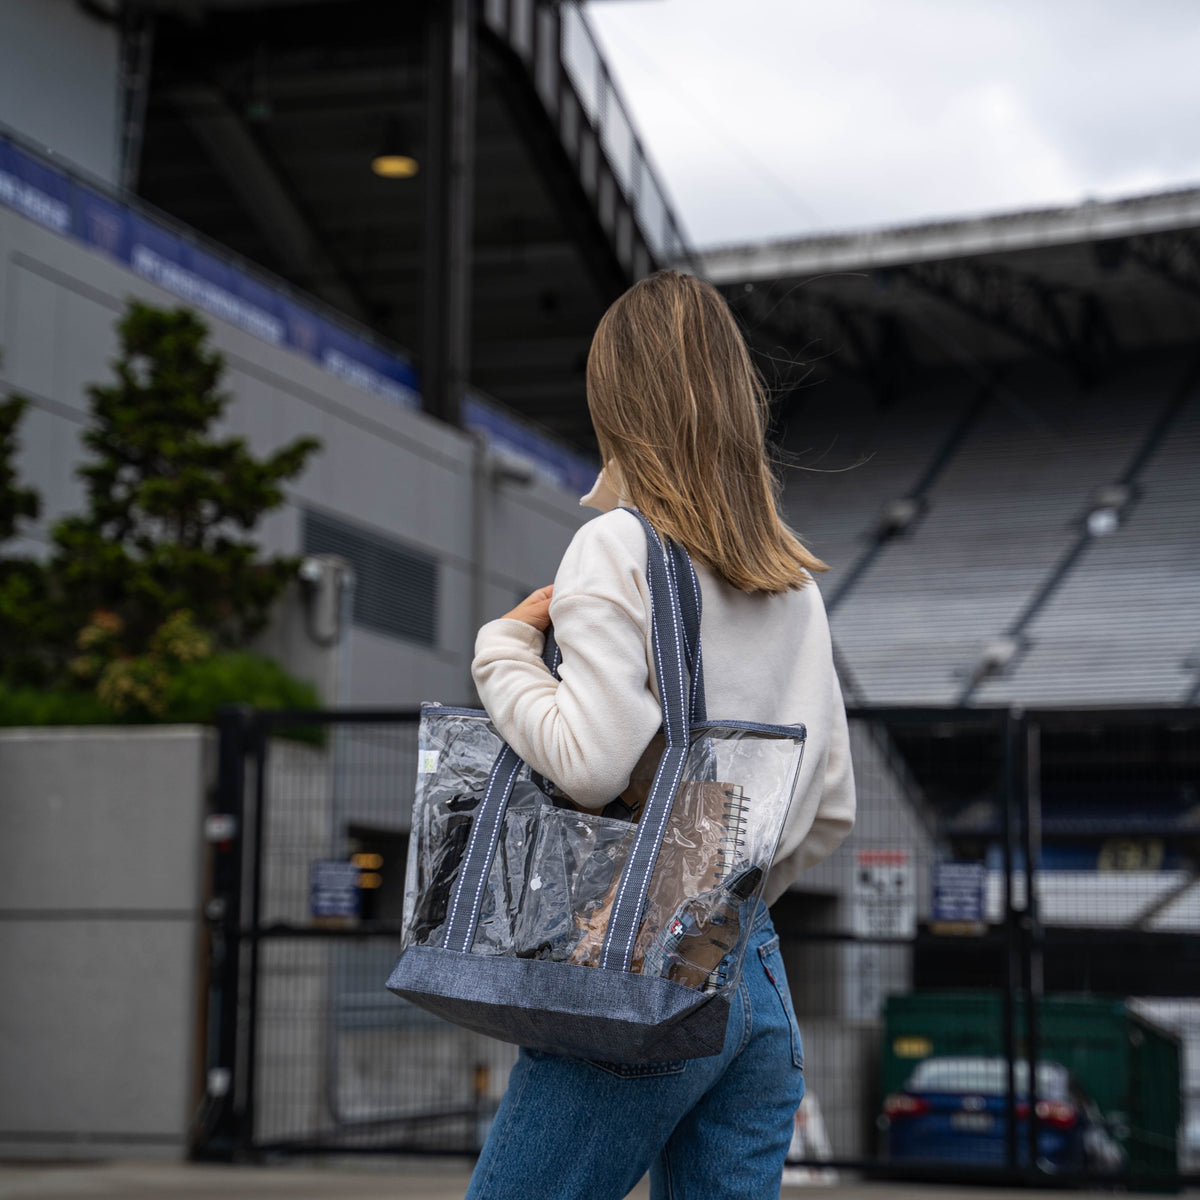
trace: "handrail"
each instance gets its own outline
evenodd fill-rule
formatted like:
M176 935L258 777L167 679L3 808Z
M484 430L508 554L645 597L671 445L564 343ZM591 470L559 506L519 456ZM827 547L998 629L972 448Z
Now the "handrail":
M577 84L590 70L595 72L596 81L592 107L583 96L585 111L600 130L601 139L617 178L622 184L653 254L660 262L667 263L689 258L692 253L682 226L669 201L667 192L637 133L624 100L613 78L581 5L574 1L562 5L561 56L568 74Z
M645 266L681 263L695 267L695 253L644 146L579 1L569 0L553 5L533 0L485 0L483 18L488 27L511 47L529 71L542 102L558 126L560 138L579 170L581 181L598 208L602 222L613 239L619 259L635 278L645 273ZM621 194L653 263L640 265L631 239L621 230L610 189ZM570 95L559 93L559 81L565 82ZM600 171L596 157L602 158L607 171Z

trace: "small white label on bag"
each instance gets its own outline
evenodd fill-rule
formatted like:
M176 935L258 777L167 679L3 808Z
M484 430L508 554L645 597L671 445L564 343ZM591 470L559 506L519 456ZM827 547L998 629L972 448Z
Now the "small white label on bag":
M435 750L422 750L419 755L419 761L418 770L420 774L428 774L435 773L438 766L439 756L439 752Z

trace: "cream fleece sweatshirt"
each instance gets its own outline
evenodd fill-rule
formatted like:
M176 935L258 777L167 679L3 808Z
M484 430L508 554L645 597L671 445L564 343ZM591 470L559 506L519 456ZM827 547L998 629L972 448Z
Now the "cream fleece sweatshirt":
M642 525L628 513L617 510L595 518L577 532L558 568L550 612L562 658L557 682L541 661L544 635L526 623L511 619L492 620L479 631L472 671L480 697L499 732L525 761L586 807L602 807L627 787L631 772L662 723L650 648L650 600L646 581L647 545ZM808 735L795 794L764 896L770 904L806 869L832 854L854 825L855 798L844 706L834 667L826 615L816 583L776 596L742 594L697 562L702 600L701 632L708 718L806 724Z

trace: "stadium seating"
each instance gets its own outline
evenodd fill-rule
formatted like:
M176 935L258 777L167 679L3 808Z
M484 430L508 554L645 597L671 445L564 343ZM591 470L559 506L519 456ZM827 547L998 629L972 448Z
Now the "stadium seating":
M817 385L789 422L788 447L809 470L790 471L785 501L792 521L833 568L823 584L836 640L860 700L888 704L1009 703L1179 703L1195 687L1197 665L1183 666L1190 653L1200 652L1200 532L1194 520L1200 498L1200 397L1171 410L1191 366L1182 353L1131 362L1086 395L1053 369L1029 360L1008 374L930 479L930 466L979 390L969 378L935 380L881 413L867 400L832 394L824 401ZM1086 537L1086 521L1096 490L1124 478L1135 465L1134 498L1110 536ZM877 546L881 516L889 502L912 493L926 475L923 509L908 528ZM1047 587L1019 636L1008 667L972 680L988 645L1008 633ZM1171 411L1171 422L1145 457L1161 416ZM853 569L865 553L873 556L863 571Z

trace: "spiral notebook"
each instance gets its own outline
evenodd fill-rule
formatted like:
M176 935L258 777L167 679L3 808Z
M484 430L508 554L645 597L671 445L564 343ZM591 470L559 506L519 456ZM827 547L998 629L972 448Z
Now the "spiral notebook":
M680 907L685 899L713 893L739 873L748 817L748 799L740 785L725 782L691 781L681 784L667 824L648 894L645 911L635 944L633 970L661 973L659 959L665 948L686 935L688 942L687 958L694 969L684 970L679 981L698 986L730 948L728 934L736 941L737 931L727 924L724 928L694 928L689 931L668 928L669 924L680 919Z
M686 899L712 893L746 866L741 860L747 822L747 799L740 785L711 781L688 781L681 784L667 822L636 941L631 967L635 972L660 971L665 926L679 915ZM569 960L580 965L597 965L619 879L619 870L603 900L575 923L580 935ZM712 936L690 937L687 958L706 975L727 952L728 935L737 931L730 927L711 930ZM686 982L698 986L692 970Z

